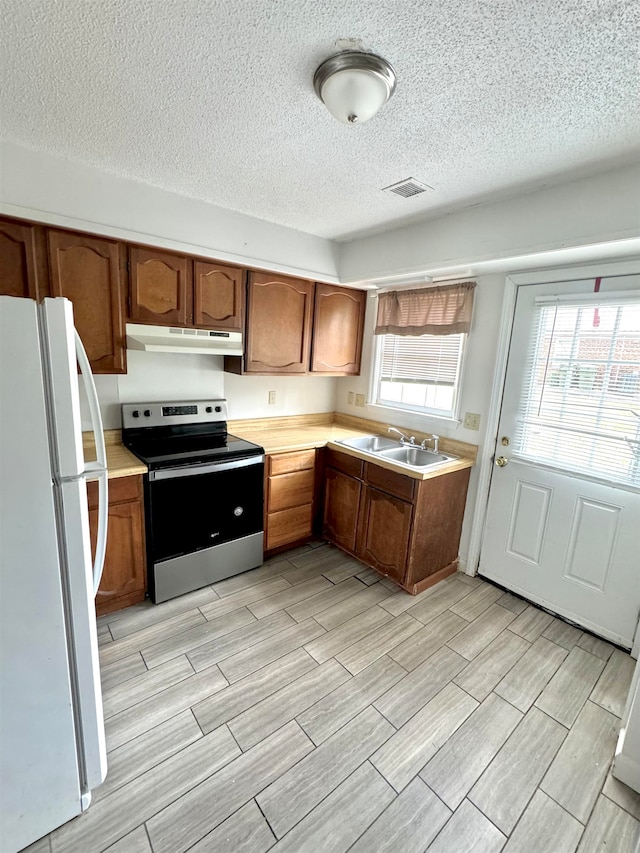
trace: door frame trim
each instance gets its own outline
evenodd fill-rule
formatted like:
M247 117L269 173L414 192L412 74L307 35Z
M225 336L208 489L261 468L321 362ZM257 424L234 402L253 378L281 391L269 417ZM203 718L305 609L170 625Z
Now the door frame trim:
M468 556L465 573L472 576L477 574L483 541L493 464L494 450L496 445L503 393L506 376L508 356L515 314L517 293L520 286L579 280L585 278L632 274L640 274L640 257L615 261L610 260L586 265L548 269L506 275L491 395L487 419L486 438L478 453L479 468L477 493L471 529ZM640 650L640 620L632 652L636 656Z

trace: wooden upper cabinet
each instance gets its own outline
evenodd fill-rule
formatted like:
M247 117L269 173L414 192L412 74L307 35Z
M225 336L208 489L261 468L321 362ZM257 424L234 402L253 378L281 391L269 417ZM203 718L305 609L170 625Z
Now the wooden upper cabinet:
M252 272L249 276L245 373L258 373L297 374L308 372L314 283L308 281L270 274Z
M212 262L196 261L194 265L194 300L193 321L195 326L236 331L243 331L243 323L244 270L237 268Z
M366 304L366 291L324 284L316 284L311 362L311 372L352 375L360 373L364 320Z
M130 305L129 317L133 322L183 327L192 324L192 259L187 257L158 250L141 247L129 247Z
M38 300L49 294L48 279L46 260L46 247L43 227L26 223L0 220L0 295L31 298Z
M47 229L47 241L50 273L51 295L66 297L73 303L74 322L85 347L94 373L126 373L126 359L124 317L124 267L120 244L113 241L70 232Z

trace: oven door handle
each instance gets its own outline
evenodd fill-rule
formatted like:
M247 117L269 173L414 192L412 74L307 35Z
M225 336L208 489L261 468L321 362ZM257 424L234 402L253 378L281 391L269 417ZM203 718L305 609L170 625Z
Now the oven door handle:
M264 464L264 455L260 455L251 457L224 462L214 463L176 468L164 469L149 472L149 480L153 482L163 480L189 477L256 465Z

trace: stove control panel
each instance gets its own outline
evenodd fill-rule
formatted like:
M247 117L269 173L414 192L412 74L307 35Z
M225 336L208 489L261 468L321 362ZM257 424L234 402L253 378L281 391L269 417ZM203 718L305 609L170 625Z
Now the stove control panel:
M228 414L227 400L222 399L215 400L179 401L148 403L126 404L122 405L122 425L124 429L131 428L169 426L180 424L194 424L226 422Z

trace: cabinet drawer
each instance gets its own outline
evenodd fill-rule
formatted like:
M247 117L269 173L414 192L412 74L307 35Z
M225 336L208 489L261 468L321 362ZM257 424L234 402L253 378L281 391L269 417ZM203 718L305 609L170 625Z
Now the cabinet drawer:
M284 510L279 512L269 513L267 517L266 551L307 537L312 536L312 504Z
M418 481L406 475L395 472L367 462L365 469L365 481L369 484L383 491L409 501L413 499L414 495L415 485Z
M119 478L110 479L108 483L108 497L109 505L129 501L141 499L140 480L140 476L128 476ZM98 504L98 482L92 481L87 484L88 505L90 509L96 508Z
M315 464L315 449L272 455L268 457L269 463L268 474L271 476L290 473L308 469L313 469Z
M341 452L327 448L326 465L335 469L341 472L357 478L362 478L364 462L357 458Z
M312 503L314 495L314 470L310 469L269 478L268 487L267 507L269 513L281 511L290 508Z

